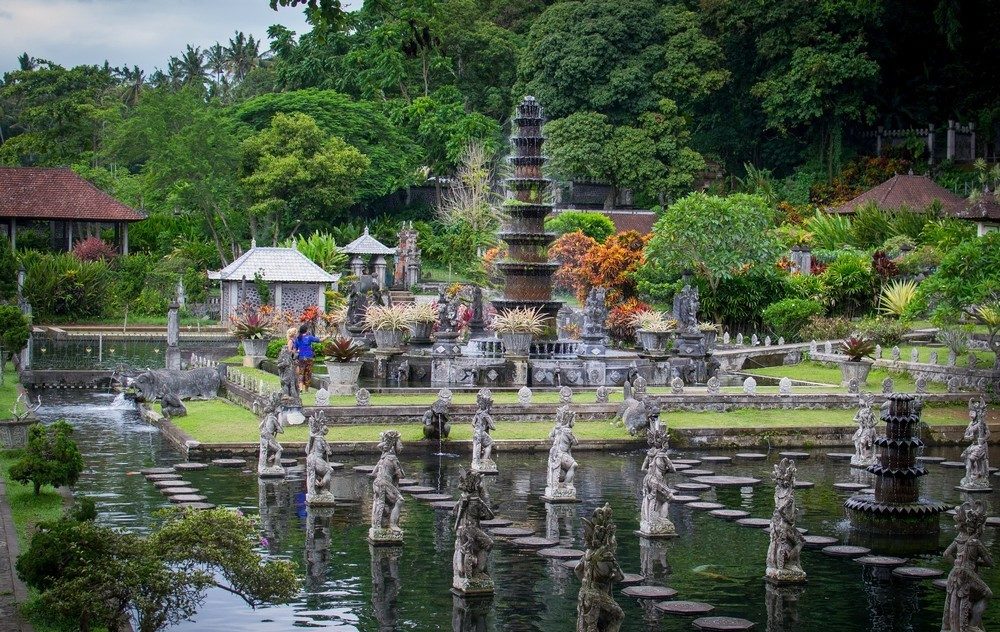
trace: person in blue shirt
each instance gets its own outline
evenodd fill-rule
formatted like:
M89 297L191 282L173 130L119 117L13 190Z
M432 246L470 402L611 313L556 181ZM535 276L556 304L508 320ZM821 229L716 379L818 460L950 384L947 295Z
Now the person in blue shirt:
M308 333L308 326L304 324L299 327L297 336L291 340L292 349L297 359L297 364L299 372L300 388L300 392L306 392L311 382L314 360L314 352L312 347L312 343L321 342L327 338L318 338Z

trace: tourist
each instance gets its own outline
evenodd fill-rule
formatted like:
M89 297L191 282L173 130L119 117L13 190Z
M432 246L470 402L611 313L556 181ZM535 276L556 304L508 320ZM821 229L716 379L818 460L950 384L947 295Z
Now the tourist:
M300 383L300 392L307 392L311 382L314 359L313 343L325 341L329 336L320 338L310 334L307 325L304 324L299 327L297 336L290 341L297 360L298 372L298 376Z

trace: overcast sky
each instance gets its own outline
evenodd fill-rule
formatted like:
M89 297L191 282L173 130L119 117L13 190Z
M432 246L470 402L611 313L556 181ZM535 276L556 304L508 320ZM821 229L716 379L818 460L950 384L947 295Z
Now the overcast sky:
M225 44L237 29L263 40L267 49L266 29L279 22L299 34L309 30L300 7L271 10L268 0L0 0L0 72L17 69L17 55L26 51L33 57L45 58L66 67L82 64L102 64L107 59L112 66L138 65L149 73L155 66L165 70L170 55L179 55L188 43L205 48L217 41ZM350 0L344 6L359 5L361 0Z

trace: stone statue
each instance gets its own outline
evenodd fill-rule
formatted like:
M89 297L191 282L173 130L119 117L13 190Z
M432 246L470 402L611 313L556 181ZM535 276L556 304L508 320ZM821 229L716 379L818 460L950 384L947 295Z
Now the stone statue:
M133 377L126 378L126 386L134 389L136 401L154 401L162 392L166 391L176 394L181 400L194 399L214 399L217 395L227 368L223 362L215 367L196 368L184 371L167 369L147 370Z
M779 380L779 395L788 396L792 394L792 383L790 379L786 375Z
M491 459L494 442L490 434L495 427L491 413L493 399L491 391L484 387L477 393L477 403L478 409L473 418L473 442L472 471L484 473L497 473L496 463Z
M526 386L522 386L518 391L517 395L518 399L518 403L522 405L530 405L532 398L532 392L530 388Z
M494 515L485 492L482 474L474 471L467 472L461 471L459 481L460 497L454 508L456 537L453 558L453 589L462 594L491 594L495 590L488 569L489 554L493 546L493 541L481 528L480 521L484 519L492 519Z
M642 483L643 496L641 506L639 535L648 538L668 538L677 536L675 527L668 517L669 502L673 499L673 494L666 481L667 473L676 471L668 456L668 434L666 428L659 426L647 430L647 440L649 448L641 469L646 473Z
M811 340L809 344L809 351L810 355L814 356L819 353L818 352L818 346L816 340Z
M930 352L929 356L928 363L934 365L938 364L939 356L938 351L935 350Z
M824 353L829 354L833 353L832 342L828 340L824 342Z
M163 391L160 396L161 412L167 419L186 416L187 412L186 408L180 399L175 393L168 391Z
M982 618L992 594L990 587L979 577L979 568L992 567L994 563L988 548L981 541L986 515L982 502L967 501L957 508L954 519L959 533L943 554L945 559L953 562L953 567L947 578L945 603L941 632L983 632Z
M726 346L730 345L730 335L728 331L723 332L723 345Z
M848 382L848 394L856 395L860 393L860 382L856 377L852 377Z
M263 477L285 477L285 469L281 464L282 447L276 436L284 431L282 427L279 417L282 406L282 393L272 393L264 406L264 415L259 424L260 435L258 469L258 476Z
M581 582L577 606L577 632L619 632L624 619L624 612L611 595L614 584L624 579L624 574L616 558L617 548L616 527L612 519L612 508L606 504L594 511L592 520L583 519L584 527L584 539L587 547L583 557L575 568L574 572Z
M739 346L743 346L744 344L744 337L742 333L743 332L738 332L736 338L736 345Z
M452 394L449 389L443 388L438 391L437 399L423 415L423 434L425 438L431 440L448 438L451 426L448 416L448 411L450 407L452 399Z
M890 377L886 377L882 383L882 393L886 395L893 393L894 385L893 381Z
M608 403L610 396L610 390L606 386L602 385L596 389L596 403Z
M966 475L960 482L959 489L967 491L990 491L988 452L988 444L990 436L990 431L987 421L985 400L972 398L969 402L969 415L970 421L964 434L964 438L971 440L972 444L963 451L962 456L965 462L966 470Z
M925 377L921 375L916 378L915 383L915 392L918 394L927 394L927 381Z
M783 346L787 343L786 342L783 336L779 336L777 343L779 346Z
M877 435L876 431L877 419L873 411L874 393L866 393L860 396L860 407L853 420L859 425L852 438L855 446L855 453L851 460L851 465L859 467L866 467L873 464L875 460L875 449L874 442Z
M990 435L990 430L987 422L986 409L986 402L981 396L978 400L974 398L969 400L969 417L970 421L964 434L965 439L977 440L981 437L988 442Z
M296 369L295 362L292 351L287 346L282 346L277 359L278 374L281 386L280 392L285 401L285 406L301 406L301 399L299 389L299 382Z
M672 394L683 394L684 381L678 376L671 379L670 383L671 389Z
M552 443L549 454L548 463L547 483L543 499L549 502L576 502L574 481L577 464L572 455L572 448L579 443L572 430L575 420L575 413L570 410L569 406L565 405L557 409L556 422L549 436Z
M363 323L365 314L370 305L386 305L387 301L376 278L369 274L361 274L350 286L347 291L347 311L345 324L349 331L356 332L361 332L364 327Z
M594 344L602 344L606 336L606 321L608 317L608 310L606 302L606 288L594 286L589 292L584 305L584 320L582 336L584 340Z
M403 359L396 367L395 374L397 384L404 385L409 382L410 366L408 360Z
M626 381L624 385L624 395L625 399L621 411L621 416L624 424L629 433L634 435L641 430L652 427L658 422L661 407L659 401L654 397L646 396L633 391L632 386ZM636 383L642 378L636 378Z
M949 367L954 367L957 362L957 355L954 350L949 350L947 359L946 364Z
M707 390L708 394L719 394L721 391L721 387L720 380L715 375L708 380L707 385Z
M697 315L700 304L699 299L699 294L697 288L693 288L689 285L685 284L682 290L675 295L673 301L673 314L678 323L678 331L683 332L698 332L698 322Z
M330 392L324 387L326 386L321 386L316 392L314 406L320 407L324 407L329 405L330 397Z
M766 335L764 341L764 346L766 347L770 347L772 343L770 335Z
M371 524L368 535L368 542L374 545L394 545L401 544L403 539L403 531L399 526L399 518L403 503L403 498L398 486L400 480L404 475L398 460L398 452L403 448L399 432L395 430L388 430L381 433L378 446L381 450L382 454L373 471L373 494Z
M947 393L955 393L959 392L960 383L957 377L950 377L947 382Z
M473 338L484 335L486 332L485 311L482 288L477 285L473 285L471 291L472 296L471 303L471 318L469 322L470 334Z
M760 345L760 341L758 335L754 332L751 337L751 346L755 347Z
M460 332L461 324L459 316L459 312L460 300L457 295L450 300L446 295L444 286L439 288L439 293L437 301L438 319L438 329L436 333L437 338L446 339L452 339L457 338Z
M367 389L363 388L359 388L355 395L356 399L356 406L361 407L367 407L371 405L371 394Z
M335 498L332 487L333 479L333 470L328 461L329 446L326 437L329 428L326 423L325 414L321 411L311 417L309 422L310 432L306 448L306 475L307 481L306 504L310 506L332 506L336 504Z
M804 543L803 535L795 528L796 510L794 491L796 469L794 461L784 458L774 466L772 477L775 483L775 508L771 519L770 542L767 554L765 580L777 584L806 582L806 574L802 569L800 563L800 553Z
M873 355L874 359L881 359L883 350L880 344L876 344L874 353Z
M561 386L558 392L559 396L559 404L563 405L572 403L573 392L571 388L567 386Z
M756 380L752 377L747 377L743 383L743 390L745 394L750 395L756 395L757 391L757 385Z
M891 350L891 359L894 363L900 361L901 357L901 349L897 346L893 346Z
M911 349L910 360L911 363L919 363L919 349L915 347L915 348Z

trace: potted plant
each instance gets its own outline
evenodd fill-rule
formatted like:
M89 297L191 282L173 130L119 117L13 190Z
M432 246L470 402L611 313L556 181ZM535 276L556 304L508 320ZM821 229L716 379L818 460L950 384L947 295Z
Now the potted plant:
M699 332L703 334L705 342L705 349L710 350L714 349L719 331L719 327L718 324L701 322L698 325Z
M325 364L329 380L328 389L332 394L341 395L349 395L354 393L363 363L358 359L364 354L364 349L348 337L338 337L326 342L323 347L323 354L326 359Z
M375 339L376 347L386 349L397 349L402 347L404 336L408 329L409 323L409 316L408 309L402 305L394 305L384 306L372 305L367 308L364 318L364 325L367 330L372 331Z
M544 319L538 308L519 307L501 311L494 318L489 327L496 332L503 342L504 350L507 355L522 357L529 355L532 337L543 332Z
M840 364L842 375L842 385L849 385L852 380L856 380L859 385L867 384L867 378L873 363L869 358L874 352L875 348L874 342L868 338L857 336L853 336L843 341L843 352L848 359Z
M665 353L672 345L672 340L676 332L677 320L666 318L661 312L651 311L643 311L636 314L633 318L633 324L636 329L636 336L641 347L648 353Z
M429 341L431 336L432 330L438 316L434 304L427 302L419 302L408 306L407 311L412 341Z
M244 355L251 357L262 357L266 354L268 342L275 325L274 320L269 310L261 309L246 306L230 317L230 332L243 343Z

